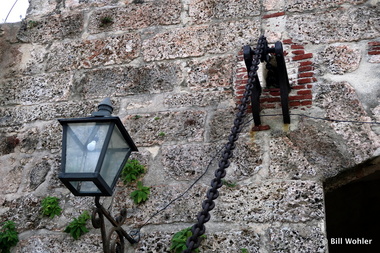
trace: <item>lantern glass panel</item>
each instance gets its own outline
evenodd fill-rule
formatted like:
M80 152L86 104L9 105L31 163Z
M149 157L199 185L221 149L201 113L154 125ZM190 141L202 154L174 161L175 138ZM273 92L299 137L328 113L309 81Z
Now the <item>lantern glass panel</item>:
M67 136L66 155L65 159L66 164L65 171L67 173L94 173L95 171L106 136L109 125L108 123L91 123L88 122L84 123L68 123Z
M100 173L100 174L109 187L112 189L114 185L115 185L122 168L127 160L132 150L131 149L117 126L115 126L112 133L111 137L105 156Z
M83 193L100 193L100 191L98 187L96 186L94 182L90 181L71 181L70 183L76 190L77 191Z

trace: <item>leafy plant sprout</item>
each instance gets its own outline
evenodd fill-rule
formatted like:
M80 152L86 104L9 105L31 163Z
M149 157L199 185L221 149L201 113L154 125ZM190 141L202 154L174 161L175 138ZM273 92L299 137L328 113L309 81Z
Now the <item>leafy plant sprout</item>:
M87 222L90 218L91 218L88 212L89 211L84 211L78 218L74 218L74 220L65 228L64 232L68 233L76 240L78 240L80 236L84 235L85 234L90 231L86 228Z
M100 27L104 27L110 25L114 23L113 18L108 16L104 16L106 17L102 17L100 20Z
M43 215L48 216L51 218L53 218L57 215L61 215L60 214L62 210L59 205L59 198L55 197L48 196L43 199L41 203L42 211Z
M133 191L130 196L134 201L135 204L140 204L138 203L144 202L148 199L150 192L150 187L144 187L141 181L140 180L137 184L137 190Z
M12 221L7 221L3 223L2 222L2 227L0 231L0 252L5 253L10 253L10 248L16 246L19 240L18 237L18 232L16 231L16 227L14 222Z
M135 159L130 159L132 160L128 160L123 169L121 174L121 178L124 183L125 184L133 182L137 180L146 170L144 166L140 164L140 162L139 161Z
M180 253L187 249L186 242L188 238L192 236L191 227L188 227L174 234L171 240L171 244L170 251L172 253ZM207 236L203 235L200 238L204 239ZM198 253L200 249L196 249L194 252Z

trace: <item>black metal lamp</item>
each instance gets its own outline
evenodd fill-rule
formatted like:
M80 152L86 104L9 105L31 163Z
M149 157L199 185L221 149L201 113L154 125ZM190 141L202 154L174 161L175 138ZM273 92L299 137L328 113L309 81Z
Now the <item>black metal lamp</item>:
M58 177L72 193L77 196L112 196L117 181L123 167L132 151L137 151L137 148L122 123L119 117L110 116L113 110L110 99L106 98L98 107L99 111L92 113L91 117L83 118L59 119L59 121L63 127L62 152L61 171Z
M126 209L122 210L119 217L114 220L109 213L99 202L101 196L112 196L118 179L123 168L132 151L138 151L136 146L121 121L119 117L112 116L113 107L109 98L106 98L99 104L97 112L93 112L90 117L82 118L58 119L63 128L61 170L58 177L69 190L76 196L95 196L95 207L92 217L92 223L95 228L101 228L104 252L123 252L124 248L124 242L123 238L125 238L131 243L136 243L137 241L129 236L121 227L126 217ZM105 230L104 217L106 217L114 227L108 237ZM111 243L110 240L112 232L116 232L119 238L116 242Z

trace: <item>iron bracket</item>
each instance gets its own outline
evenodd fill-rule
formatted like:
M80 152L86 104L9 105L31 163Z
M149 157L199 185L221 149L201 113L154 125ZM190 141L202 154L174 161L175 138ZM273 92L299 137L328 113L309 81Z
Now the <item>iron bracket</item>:
M100 196L95 196L95 204L96 208L94 208L92 216L92 224L95 229L101 228L101 233L103 245L103 253L124 253L124 238L128 240L132 245L139 241L131 237L122 227L126 219L127 215L126 209L121 210L120 215L115 219L111 216L109 212L100 204L99 199L100 201ZM106 225L105 227L104 217L113 225L107 236ZM112 237L115 232L117 237L114 240Z
M265 39L263 52L260 58L260 62L266 62L267 70L271 66L270 61L271 57L275 57L277 64L275 74L275 81L280 90L282 112L284 124L290 124L290 120L288 99L288 95L291 88L289 82L285 61L282 43L279 41L276 42L274 47L269 48L267 41ZM260 98L262 90L257 72L254 78L252 91L251 98L251 103L252 111L255 127L260 128L261 124L260 113ZM243 51L244 59L248 74L249 75L252 64L252 60L256 50L252 50L250 46L247 45L243 47Z

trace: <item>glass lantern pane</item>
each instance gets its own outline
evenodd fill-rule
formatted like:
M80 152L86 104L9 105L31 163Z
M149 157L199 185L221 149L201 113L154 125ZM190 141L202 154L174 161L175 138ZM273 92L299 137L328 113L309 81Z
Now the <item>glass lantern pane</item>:
M67 131L66 156L66 162L65 173L91 173L95 172L96 166L98 162L99 158L106 136L109 125L108 123L103 123L88 122L84 123L69 123Z
M71 181L70 183L78 192L83 193L100 193L100 191L98 187L91 181Z
M131 150L127 142L122 135L119 130L117 126L115 126L108 147L103 163L100 173L102 177L111 188L114 181L124 160L131 154Z

